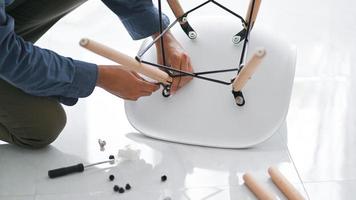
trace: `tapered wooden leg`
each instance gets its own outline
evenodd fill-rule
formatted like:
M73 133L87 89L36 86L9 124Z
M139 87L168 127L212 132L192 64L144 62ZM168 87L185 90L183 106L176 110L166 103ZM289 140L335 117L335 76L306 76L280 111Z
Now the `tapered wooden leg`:
M288 199L289 200L304 200L304 198L295 188L279 170L275 167L270 167L268 170L269 175L270 175L273 182L279 189Z
M255 196L260 200L276 200L276 199L275 195L266 188L253 177L252 174L248 173L246 173L243 175L243 179L244 179L246 185Z
M142 74L152 79L164 84L169 84L172 82L172 78L165 72L161 70L158 68L144 64L139 62L133 58L127 55L109 47L95 41L88 39L83 39L80 41L80 45L85 48L97 54L109 59L110 60L122 65L122 67L126 69L127 70L134 71L138 73Z

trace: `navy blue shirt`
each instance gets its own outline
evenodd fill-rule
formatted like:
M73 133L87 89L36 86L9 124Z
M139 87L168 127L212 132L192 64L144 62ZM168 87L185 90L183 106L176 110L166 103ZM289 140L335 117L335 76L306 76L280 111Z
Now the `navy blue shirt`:
M12 0L0 0L0 78L29 94L37 96L45 96L56 97L62 103L68 105L73 105L77 102L78 98L89 96L95 88L98 72L97 65L62 56L50 50L38 47L29 42L25 41L14 32L14 19L10 16L6 14L5 6L11 3ZM150 36L159 31L158 11L154 6L151 0L102 0L118 16L133 39L141 39ZM164 15L163 20L165 28L169 23L169 19Z

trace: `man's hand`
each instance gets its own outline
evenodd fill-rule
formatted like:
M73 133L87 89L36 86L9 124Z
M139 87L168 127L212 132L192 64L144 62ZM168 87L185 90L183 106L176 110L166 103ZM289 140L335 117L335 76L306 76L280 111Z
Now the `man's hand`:
M149 82L140 77L137 73L128 71L123 69L120 69L119 66L102 65L98 67L98 75L97 86L101 87L112 94L127 100L136 100L140 97L145 96L150 96L154 92L159 89L159 85L154 83Z
M169 31L163 36L165 53L167 62L166 65L171 66L176 69L180 69L180 70L189 72L193 72L193 69L191 63L190 58L187 54L183 48L170 32ZM173 94L182 87L192 80L192 76L185 76L181 77L177 77L173 79L173 82L171 86L171 93ZM157 60L159 64L163 64L162 52L160 40L159 39L156 43L157 55ZM154 37L156 37L160 34L155 34Z

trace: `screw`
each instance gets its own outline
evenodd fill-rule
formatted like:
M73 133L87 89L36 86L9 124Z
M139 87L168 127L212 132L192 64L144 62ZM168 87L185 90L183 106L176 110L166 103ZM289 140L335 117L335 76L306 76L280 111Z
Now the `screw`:
M167 180L167 176L166 175L162 175L164 176L161 176L161 181L164 182Z
M118 191L120 192L118 193L124 193L125 191L125 189L121 187L120 187Z
M126 184L125 187L126 190L130 190L131 188L130 184Z
M98 139L98 142L100 147L100 151L104 151L105 149L106 141L104 140Z

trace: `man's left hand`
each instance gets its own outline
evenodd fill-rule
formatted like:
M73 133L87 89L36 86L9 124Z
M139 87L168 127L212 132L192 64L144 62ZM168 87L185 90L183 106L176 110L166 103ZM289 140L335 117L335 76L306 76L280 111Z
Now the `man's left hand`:
M173 68L188 72L193 72L193 67L192 69L191 61L189 56L183 48L170 32L169 31L163 36L166 61L166 65L168 66L172 66ZM171 86L171 93L174 94L178 90L188 83L188 82L192 80L192 76L184 76L180 77L177 77L173 78L173 82ZM157 55L157 60L159 64L163 64L163 62L161 46L160 40L159 39L156 43ZM156 37L159 34L155 34Z

